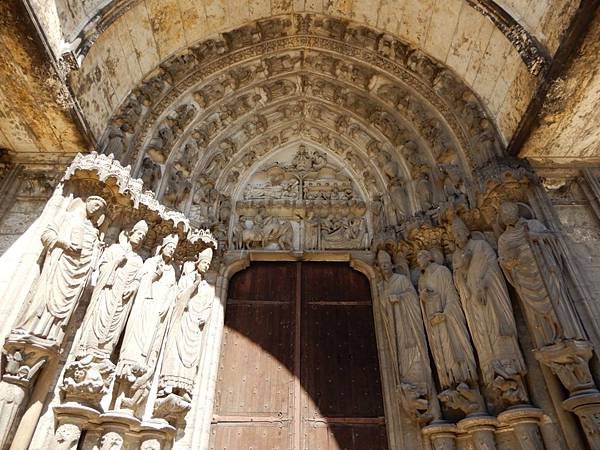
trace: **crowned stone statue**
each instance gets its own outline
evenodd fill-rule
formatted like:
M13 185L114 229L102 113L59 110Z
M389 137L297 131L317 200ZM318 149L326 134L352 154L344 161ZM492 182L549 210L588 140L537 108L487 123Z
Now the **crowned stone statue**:
M120 385L117 395L117 408L122 408L126 410L134 410L144 402L148 393L148 386L155 369L158 356L165 332L167 316L176 295L176 276L173 258L178 242L178 234L172 234L165 237L156 251L156 255L147 259L143 265L139 286L125 331L116 372Z
M159 382L158 398L155 411L158 416L168 417L175 413L181 413L187 411L191 405L192 395L201 354L203 332L211 312L214 296L214 288L205 281L203 275L208 271L214 251L208 247L199 254L195 266L195 270L182 276L179 283L179 291L166 344Z

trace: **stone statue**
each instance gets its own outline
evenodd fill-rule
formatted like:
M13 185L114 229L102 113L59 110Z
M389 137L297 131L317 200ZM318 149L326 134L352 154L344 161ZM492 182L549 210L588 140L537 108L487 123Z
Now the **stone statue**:
M51 341L60 346L66 327L74 310L78 305L100 253L100 241L98 228L104 220L104 214L107 206L105 200L97 196L89 196L84 204L77 205L58 223L49 225L41 236L44 247L44 260L39 280L31 292L27 309L15 331Z
M391 256L385 251L380 250L377 254L377 260L382 279L378 286L385 336L393 366L396 385L402 395L404 408L420 422L426 422L436 417L436 404L431 405L435 395L428 351L418 295L409 277L404 274L394 273Z
M134 409L145 400L147 393L147 385L154 371L157 358L164 333L167 316L176 294L176 278L173 258L178 242L177 233L165 237L156 251L156 255L146 260L143 266L140 284L131 312L132 320L128 321L121 349L116 371L116 375L121 385L120 389L123 399L117 398L117 408Z
M454 286L450 270L445 266L435 262L431 252L422 249L417 255L417 263L422 272L418 282L421 305L430 347L437 370L439 382L442 388L447 390L439 395L440 400L454 409L460 409L467 413L475 412L482 407L479 401L474 402L470 391L476 390L477 377L477 368L464 315L460 305L458 294Z
M198 255L195 271L181 277L179 284L179 293L176 306L172 318L166 345L159 382L158 398L154 413L160 416L169 416L174 409L184 413L190 408L195 380L201 354L201 346L204 327L210 316L214 295L214 289L202 277L208 271L213 254L212 248L207 248Z
M500 219L506 228L498 240L499 262L510 284L514 286L521 300L525 314L535 341L538 347L553 344L565 338L585 339L578 319L568 304L568 299L559 297L554 305L552 295L559 296L560 290L565 288L562 286L561 274L553 270L553 265L549 264L548 270L542 273L539 266L545 250L533 242L551 233L541 222L520 217L518 207L516 203L504 202L499 209Z
M470 237L469 230L461 219L457 217L452 222L451 230L457 247L452 256L452 264L454 275L454 281L460 295L460 299L477 353L484 385L496 390L503 398L508 405L527 402L527 396L522 378L526 373L526 367L518 343L516 326L506 285L494 251L487 241ZM503 389L513 384L514 389Z
M98 280L95 287L84 324L78 352L82 356L93 354L101 358L110 358L116 344L120 337L130 312L134 297L139 286L143 259L135 252L139 250L148 231L148 226L145 221L141 220L132 227L130 231L120 233L118 242L110 246L104 253L100 261L98 271Z

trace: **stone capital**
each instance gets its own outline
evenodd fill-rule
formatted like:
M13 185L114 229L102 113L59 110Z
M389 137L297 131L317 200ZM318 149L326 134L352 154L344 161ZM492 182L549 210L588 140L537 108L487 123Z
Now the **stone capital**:
M545 346L535 351L535 358L550 369L559 378L561 382L569 391L571 395L587 392L597 392L596 386L591 374L589 366L589 361L592 357L593 347L589 341L575 340L566 340L554 344Z

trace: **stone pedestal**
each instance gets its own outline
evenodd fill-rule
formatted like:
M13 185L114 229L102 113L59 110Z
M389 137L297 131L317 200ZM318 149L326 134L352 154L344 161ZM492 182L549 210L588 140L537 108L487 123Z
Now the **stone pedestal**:
M456 439L457 429L456 425L442 421L435 421L421 430L424 436L429 438L433 450L456 450Z
M578 416L591 449L600 448L600 392L590 392L572 396L563 402L563 408L574 413Z
M153 419L142 421L129 414L115 411L99 414L95 417L91 417L84 427L87 431L82 447L85 450L111 449L109 450L129 449L152 450L162 450L168 448L175 434L175 428L162 419Z
M536 358L543 364L549 367L569 392L571 396L562 403L565 409L574 413L578 416L591 448L600 448L600 393L597 388L589 367L589 361L592 357L593 347L589 341L577 340L567 340L544 347L536 351Z
M487 415L475 415L461 420L457 424L457 430L461 433L465 433L470 437L471 447L475 450L492 450L496 449L496 444L494 435L497 423L497 419Z
M75 403L67 403L53 407L56 420L56 429L51 450L73 450L77 449L81 436L82 431L88 424L97 419L99 412L94 409Z
M539 429L539 424L544 414L542 410L526 405L511 408L499 414L497 418L500 425L511 429L514 436L513 442L517 443L522 450L544 450L544 444Z

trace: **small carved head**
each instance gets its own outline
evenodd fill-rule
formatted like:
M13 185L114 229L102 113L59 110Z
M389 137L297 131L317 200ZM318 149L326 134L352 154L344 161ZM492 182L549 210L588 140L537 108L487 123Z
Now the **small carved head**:
M387 251L383 250L379 250L377 254L377 262L380 270L382 274L385 279L389 278L392 275L393 271L392 259L390 255Z
M418 252L417 255L416 259L418 267L423 270L429 266L429 265L433 260L432 253L428 250L423 249Z
M504 202L500 205L499 212L499 216L500 222L506 226L514 225L518 221L520 216L519 213L519 209L517 204L512 202Z
M198 270L198 272L203 274L207 272L210 266L213 255L213 249L209 247L199 253L196 266Z
M470 233L467 227L463 221L459 217L455 217L452 222L451 227L452 234L454 238L454 240L458 247L463 248L467 244L469 237Z
M133 226L129 233L129 240L131 244L134 248L138 248L144 240L148 231L148 225L144 220L140 220Z
M157 254L160 254L168 258L172 258L174 254L178 244L179 240L179 236L175 233L165 236L161 244L157 250Z
M99 225L101 222L106 211L107 205L106 201L102 197L96 196L89 196L86 201L86 213L87 217L95 223Z

